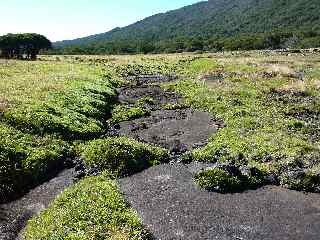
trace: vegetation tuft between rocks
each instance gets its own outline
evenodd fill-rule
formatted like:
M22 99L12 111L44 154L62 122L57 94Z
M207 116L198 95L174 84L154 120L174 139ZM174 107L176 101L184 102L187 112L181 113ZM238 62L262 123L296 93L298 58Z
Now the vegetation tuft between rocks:
M140 220L136 212L130 208L119 191L116 182L103 175L96 177L89 177L82 180L64 192L53 202L49 208L45 210L38 216L34 218L29 222L24 234L25 240L31 240L70 239L84 240L97 239L147 239L148 234L144 230Z
M82 158L87 168L95 168L99 171L106 171L115 177L121 177L135 173L157 164L167 162L168 160L168 150L142 143L126 137L112 137L110 138L94 140L89 142L83 146L82 154Z

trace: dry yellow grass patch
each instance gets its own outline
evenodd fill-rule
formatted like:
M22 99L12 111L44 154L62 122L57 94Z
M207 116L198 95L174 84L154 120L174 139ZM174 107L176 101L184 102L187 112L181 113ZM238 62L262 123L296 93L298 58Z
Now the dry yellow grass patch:
M108 239L113 240L126 240L130 239L130 234L124 230L122 230L118 231L120 230L112 232L111 237Z
M287 84L280 87L279 90L282 91L300 92L305 92L307 90L308 84L307 82L299 80L295 80L291 81Z
M0 59L0 64L7 64L8 62L8 61L4 59Z
M205 85L210 88L216 88L220 87L224 85L224 78L222 73L220 72L210 72L212 73L207 73L199 76L198 79L201 83L202 81L203 85Z
M320 89L320 80L317 80L313 81L314 86L318 89Z
M292 68L286 65L274 64L272 64L266 67L266 72L269 73L273 73L282 75L286 77L295 77L295 70Z

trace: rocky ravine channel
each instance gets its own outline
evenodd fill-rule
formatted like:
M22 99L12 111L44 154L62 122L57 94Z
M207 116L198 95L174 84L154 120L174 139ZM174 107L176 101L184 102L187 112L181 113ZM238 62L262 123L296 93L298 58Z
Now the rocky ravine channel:
M185 164L179 163L179 156L195 148L205 145L209 136L215 133L224 124L221 120L215 119L207 113L188 108L173 110L164 110L160 107L167 103L179 104L183 101L182 97L175 93L161 89L159 83L171 80L167 78L142 76L130 78L137 83L134 87L120 89L119 99L122 104L133 105L142 97L150 97L154 100L151 105L147 106L151 111L149 116L121 123L115 126L117 135L129 136L141 141L158 145L170 150L172 158L171 164L157 166L118 181L121 190L131 205L139 214L148 230L154 235L155 239L167 240L172 239L206 239L241 240L249 239L296 240L300 239L318 240L320 235L320 198L318 194L306 194L273 186L268 186L255 190L232 194L222 194L200 190L193 181L194 174L211 165L198 163Z

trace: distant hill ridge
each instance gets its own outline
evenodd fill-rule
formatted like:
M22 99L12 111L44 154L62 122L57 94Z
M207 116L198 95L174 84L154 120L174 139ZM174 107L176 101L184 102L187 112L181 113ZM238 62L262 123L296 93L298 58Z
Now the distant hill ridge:
M202 50L206 48L236 48L245 49L251 44L253 48L279 47L283 43L305 47L312 47L319 46L320 24L320 0L314 0L209 0L164 13L157 14L123 28L116 28L108 32L74 40L55 42L55 47L69 47L68 50L107 52L147 52L188 50ZM278 39L271 39L274 43L267 45L270 40L270 36L275 37L274 35L281 36L277 46L272 46ZM246 47L239 43L239 37L250 44Z

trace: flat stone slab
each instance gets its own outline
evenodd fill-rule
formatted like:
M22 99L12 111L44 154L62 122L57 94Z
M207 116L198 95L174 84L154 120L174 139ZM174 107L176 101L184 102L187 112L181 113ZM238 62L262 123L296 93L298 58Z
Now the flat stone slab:
M217 132L217 130L223 126L222 122L215 119L208 113L192 109L183 109L181 110L160 110L152 112L150 116L141 118L135 120L123 122L119 124L119 134L122 136L128 136L143 142L150 143L170 149L178 145L184 145L186 149L190 150L190 149L207 144L209 136Z
M72 185L74 178L75 174L74 169L67 169L58 174L58 175L49 181L42 184L35 188L31 190L24 196L20 199L9 203L0 205L0 240L7 240L20 239L19 232L25 227L28 220L48 207L51 202L66 188Z
M152 98L153 103L150 107L156 107L161 108L162 105L169 104L178 104L182 102L182 96L177 93L173 91L167 90L162 89L160 86L156 85L142 85L144 86L132 87L126 87L119 90L119 94L118 99L120 103L125 104L136 104L138 100L143 99L141 98L147 97Z
M167 164L154 167L132 176L119 180L120 189L128 200L132 207L137 210L148 230L153 233L156 239L166 240L173 239L194 239L248 240L320 240L320 194L307 194L273 186L269 186L241 193L231 194L220 194L199 189L192 181L194 168L181 164Z

